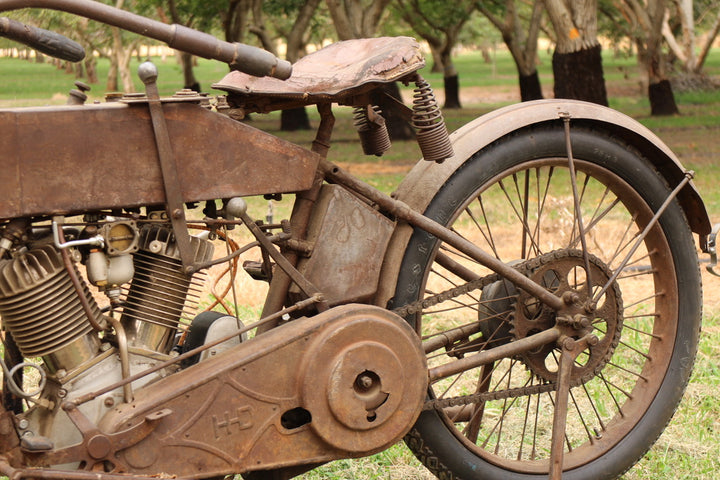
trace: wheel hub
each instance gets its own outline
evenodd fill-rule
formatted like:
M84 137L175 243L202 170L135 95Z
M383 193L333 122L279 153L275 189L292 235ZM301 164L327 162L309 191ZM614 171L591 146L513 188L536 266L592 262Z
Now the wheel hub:
M619 341L623 322L621 293L615 281L598 300L593 298L611 279L610 269L595 256L589 255L589 272L586 268L583 253L577 250L563 250L545 255L541 266L531 271L530 278L562 298L566 306L563 311L557 312L525 292L520 292L515 307L512 332L515 339L521 339L551 328L560 329L562 338L580 339L588 335L595 335L598 341L589 345L576 359L571 376L571 385L578 385L584 383L599 373L607 363ZM528 368L539 377L549 382L557 381L559 355L559 347L555 343L522 353L521 358Z

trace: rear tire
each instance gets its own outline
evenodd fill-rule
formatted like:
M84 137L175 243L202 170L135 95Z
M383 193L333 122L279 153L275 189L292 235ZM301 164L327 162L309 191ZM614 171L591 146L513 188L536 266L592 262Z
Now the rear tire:
M688 381L696 353L701 317L701 286L695 245L682 208L674 200L604 295L593 319L593 331L601 339L602 351L590 348L576 360L568 410L563 470L563 480L606 479L619 477L641 458L661 434L678 405ZM545 266L526 273L557 292L570 291L587 300L586 276L570 180L563 125L548 124L504 137L470 157L435 194L424 215L451 228L506 263L529 265L526 261L540 257ZM429 399L449 400L442 407L424 411L405 440L421 462L440 478L538 480L547 478L555 392L540 391L553 382L559 353L553 344L539 351L527 353L464 372L430 385ZM618 267L636 238L671 191L648 161L630 146L601 132L573 128L571 137L587 250L593 257L593 296ZM554 325L553 312L542 311L527 295L496 282L489 288L451 299L407 318L424 340L450 337L461 325L469 331L428 354L429 367L515 340ZM494 273L417 228L407 246L391 308L398 308L469 281L468 268L480 278ZM471 394L476 396L467 406L460 406Z

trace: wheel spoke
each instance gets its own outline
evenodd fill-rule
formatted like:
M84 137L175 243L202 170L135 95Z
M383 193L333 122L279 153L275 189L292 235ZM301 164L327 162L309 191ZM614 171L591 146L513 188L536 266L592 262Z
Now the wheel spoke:
M592 466L624 439L637 424L637 417L659 398L658 391L666 378L677 334L677 272L666 232L675 227L655 215L669 192L664 185L644 189L654 193L650 203L634 185L654 175L632 163L612 162L612 167L624 169L621 176L604 165L607 159L601 154L596 162L586 156L609 150L609 145L582 147L582 138L573 131L572 160L568 159L562 127L554 132L558 145L555 155L536 159L528 148L507 152L453 179L453 187L474 176L480 180L460 198L440 195L425 215L439 214L457 234L542 288L528 293L465 255L442 244L434 246L426 270L412 278L421 281L425 292L423 313L417 317L428 359L431 393L428 405L437 415L437 424L422 437L425 447L453 441L462 455L452 456L456 466L473 457L494 467L476 472L460 469L466 477L505 478L488 472L494 469L542 478L562 473L563 469L593 472ZM580 348L570 357L558 347L559 337L576 343L594 334L598 343ZM564 302L542 303L547 292ZM629 149L612 150L614 156L624 159ZM454 215L447 216L448 205L456 205ZM427 245L409 245L408 252Z
M528 225L524 207L521 200L519 200L520 204L520 208L516 205L507 189L502 181L500 181L499 186L504 194L509 206L511 207L514 215L520 222L522 229L521 235L523 242L527 237L531 241L531 245L535 251L540 251L539 247L535 241L534 237L530 233L531 231ZM516 192L518 188L517 183L514 183ZM520 199L520 195L518 191L517 196ZM525 258L522 255L521 258Z

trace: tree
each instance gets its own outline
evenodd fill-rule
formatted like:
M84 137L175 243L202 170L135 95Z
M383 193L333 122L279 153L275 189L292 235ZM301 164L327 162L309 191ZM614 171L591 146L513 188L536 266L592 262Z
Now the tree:
M340 40L374 37L390 0L326 0L327 5L336 31ZM373 96L372 101L381 109L391 139L395 140L402 139L409 139L414 137L414 132L408 121L403 118L403 114L398 112L394 101L385 98L385 94L398 100L402 99L396 82L384 86L384 94Z
M169 22L165 12L161 5L158 5L157 10L158 15L163 22L177 24L192 28L196 28L203 30L201 27L195 27L193 24L196 17L194 11L197 6L194 2L185 2L181 0L167 0L167 7L171 17ZM183 73L183 88L190 89L199 92L202 90L200 85L194 74L194 56L186 52L177 52Z
M399 0L395 3L395 7L405 21L412 27L414 31L428 43L435 59L435 65L442 67L445 91L445 103L444 108L461 108L459 97L459 76L452 61L452 52L457 43L461 29L468 20L475 9L474 0L468 0L451 3L441 0Z
M701 73L705 61L715 39L720 31L720 1L714 0L695 1L687 0L670 0L669 13L665 18L662 31L664 38L675 57L680 60L684 73L697 75ZM704 23L709 26L707 33L701 41L696 32L696 27ZM695 52L699 46L699 53Z
M221 21L226 42L240 42L245 36L245 31L252 5L252 0L230 0L228 1L220 1L215 4Z
M648 94L652 115L670 115L679 113L667 72L667 63L662 50L663 40L662 30L667 12L666 5L666 0L624 0L618 5L630 28L628 33L638 48L638 61L645 71L648 81Z
M340 40L345 40L357 38L367 38L374 37L386 8L391 2L391 0L326 0L336 31Z
M514 0L476 1L476 7L501 33L503 41L508 48L518 69L520 92L522 101L534 100L543 98L542 90L536 65L537 59L537 48L542 16L542 0L534 0L529 10ZM521 9L527 10L527 18L524 22L521 17Z
M279 32L279 36L285 39L286 47L286 59L293 64L304 55L308 40L307 36L312 20L321 0L305 0L301 1L285 0L275 0L262 4L276 21L274 23L275 30ZM311 128L307 112L304 107L284 110L281 113L281 131L307 130ZM262 21L262 25L258 25L250 30L263 40L263 45L267 45L266 49L272 48L267 37L267 30ZM293 18L292 22L282 21ZM254 16L258 19L259 15Z
M607 106L608 102L602 65L601 46L597 38L597 0L545 0L545 5L556 36L557 44L553 55L554 93L556 98L568 98L584 100Z

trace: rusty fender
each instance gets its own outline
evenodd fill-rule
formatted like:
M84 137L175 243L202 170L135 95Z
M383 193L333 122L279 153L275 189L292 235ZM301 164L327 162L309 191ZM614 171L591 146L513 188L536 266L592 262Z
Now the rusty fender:
M245 342L236 347L137 391L133 403L120 405L106 415L98 427L107 435L130 428L158 411L168 411L151 434L135 445L109 453L114 462L139 475L171 474L183 478L196 478L305 464L315 464L341 458L364 456L385 449L397 441L408 431L421 410L427 386L426 362L419 340L407 323L389 311L374 306L351 304L334 308L310 318L301 318Z
M595 104L571 100L539 100L508 106L486 114L465 125L450 135L455 155L440 164L432 162L419 161L402 182L393 196L417 211L424 212L437 191L465 161L481 149L504 136L533 125L560 120L560 114L570 114L572 125L604 131L616 136L638 149L665 178L670 186L677 185L684 177L686 170L672 151L651 131L635 120L617 111ZM407 224L398 224L391 239L385 256L379 288L374 303L384 307L394 294L399 267L412 232L412 227ZM678 195L679 202L685 213L693 232L699 235L701 248L705 251L707 235L711 232L711 224L703 202L694 184L690 181Z

